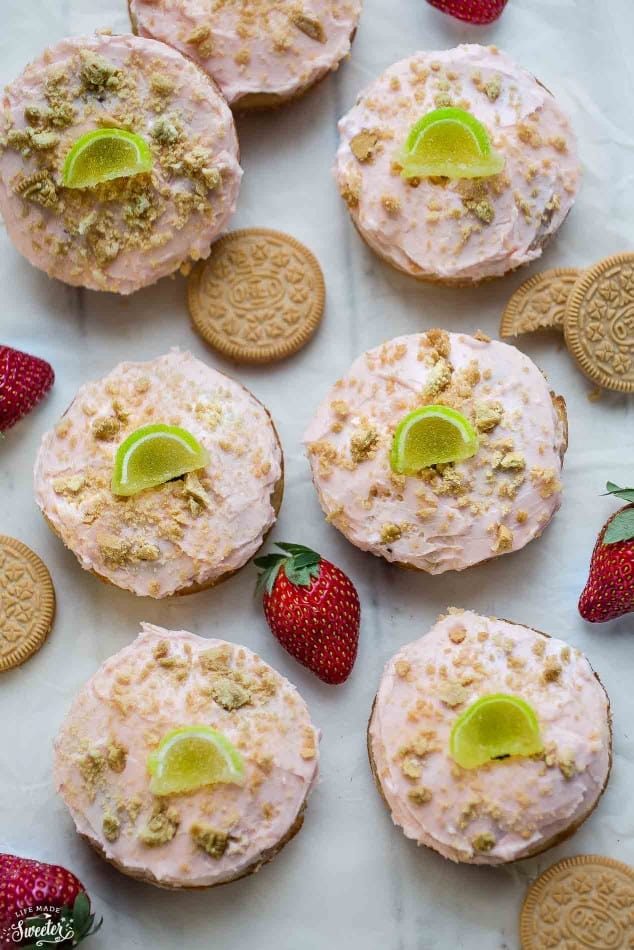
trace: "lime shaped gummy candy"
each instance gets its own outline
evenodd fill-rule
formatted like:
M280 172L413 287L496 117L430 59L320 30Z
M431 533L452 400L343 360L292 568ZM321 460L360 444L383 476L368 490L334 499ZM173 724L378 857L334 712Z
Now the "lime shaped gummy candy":
M201 787L218 783L240 785L244 783L244 762L239 752L223 734L207 725L193 725L174 729L164 736L157 750L147 758L147 768L152 777L150 784L150 792L155 795L162 796L192 791Z
M149 145L141 136L121 129L111 128L103 128L84 134L74 144L66 157L62 171L62 181L66 188L89 188L104 182L122 177L127 177L152 171L152 159Z
M425 115L411 128L400 156L403 178L442 176L454 179L487 177L498 174L504 166L504 157L494 152L486 128L471 114L465 110L454 107L437 109Z
M208 453L188 431L179 427L160 424L155 424L142 427L134 431L119 447L116 455L111 487L114 495L129 496L159 485L185 474L205 467L209 461Z
M454 462L467 459L476 454L479 446L477 434L469 421L460 413L448 407L440 405L429 405L411 412L401 420L395 432L390 457L390 463L393 471L400 474L415 475L423 469L436 464Z
M536 715L531 706L520 697L502 694L495 694L483 697L472 704L458 717L452 729L450 739L450 754L456 763L464 769L473 769L499 758L509 756L530 756L542 751L543 747Z

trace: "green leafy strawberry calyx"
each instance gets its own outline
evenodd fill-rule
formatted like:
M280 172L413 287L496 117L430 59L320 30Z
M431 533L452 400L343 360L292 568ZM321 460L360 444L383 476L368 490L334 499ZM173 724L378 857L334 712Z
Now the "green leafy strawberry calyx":
M634 507L626 507L616 513L608 523L602 541L607 545L634 539ZM609 481L606 486L606 493L627 502L634 503L634 488L622 488Z
M279 542L275 544L283 553L272 553L255 559L254 563L261 571L258 577L256 593L264 591L269 595L271 594L280 569L284 565L284 572L288 581L295 586L308 587L319 574L321 557L318 553L302 545L283 542Z

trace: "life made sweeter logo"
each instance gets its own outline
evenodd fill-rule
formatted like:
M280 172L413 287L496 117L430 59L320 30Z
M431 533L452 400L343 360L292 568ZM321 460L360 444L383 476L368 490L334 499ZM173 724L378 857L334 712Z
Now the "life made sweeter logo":
M0 930L0 946L3 950L15 947L24 950L31 950L53 946L60 948L76 947L84 938L97 931L102 926L102 919L94 926L95 917L90 911L90 902L85 892L79 892L72 907L66 906L60 908L53 905L35 904L21 909L10 926Z

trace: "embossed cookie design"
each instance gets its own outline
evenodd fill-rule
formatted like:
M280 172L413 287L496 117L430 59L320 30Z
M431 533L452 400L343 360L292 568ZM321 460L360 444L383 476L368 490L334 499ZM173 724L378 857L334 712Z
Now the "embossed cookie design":
M564 328L567 346L582 371L593 381L606 388L628 393L634 392L634 251L607 257L590 268L576 284L566 305Z
M520 930L522 950L608 950L629 950L634 944L634 919L631 912L634 902L634 869L613 859L599 856L577 856L559 862L546 871L529 889L521 911Z
M55 596L50 574L41 559L23 543L10 537L0 535L0 672L4 672L22 664L38 651L45 641L51 629L55 612Z
M244 363L265 363L284 359L304 346L317 329L323 315L325 300L325 286L322 271L314 255L293 237L273 230L254 228L229 233L215 244L208 260L197 265L190 276L188 291L189 307L194 327L209 344L228 358Z
M563 330L565 309L569 297L576 282L584 271L574 268L556 268L539 273L526 280L511 297L504 311L500 326L500 336L505 337L512 337L542 329L554 329Z

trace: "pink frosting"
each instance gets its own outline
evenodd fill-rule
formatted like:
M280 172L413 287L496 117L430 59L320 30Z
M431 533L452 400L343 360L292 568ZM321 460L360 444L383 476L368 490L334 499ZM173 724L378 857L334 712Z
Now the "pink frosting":
M391 66L361 96L339 123L341 139L333 172L353 220L367 243L393 265L416 277L471 281L497 276L540 256L546 239L558 229L571 208L579 186L580 172L575 140L568 119L547 90L505 54L492 47L463 45L451 50L418 53ZM477 182L423 178L416 187L402 178L394 164L412 125L426 113L449 104L468 110L486 126L495 149L505 157L505 168L499 176ZM362 132L374 133L374 153L361 161L352 151L353 141Z
M29 66L4 92L2 130L4 147L0 151L0 206L9 235L17 248L36 267L69 284L128 294L174 272L184 261L207 257L214 238L225 229L236 204L242 172L238 160L238 143L232 115L222 97L199 69L175 50L148 39L102 34L60 41ZM151 147L153 162L151 177L139 176L80 191L63 188L61 174L64 160L76 140L82 135L101 126L126 128L142 136ZM12 146L11 135L41 129L38 119L30 126L24 107L49 115L60 94L71 111L70 124L53 124L45 133L55 135L56 145L47 149ZM96 54L121 71L123 86L85 91L82 85L82 54ZM21 181L46 169L57 191L58 204L44 205L15 191ZM169 145L156 138L161 124L185 155L185 165L177 153L170 168ZM221 175L210 189L208 180L186 165L190 159L198 169ZM133 190L144 183L142 193Z
M608 698L585 656L557 639L552 639L523 626L469 612L455 611L441 619L426 636L402 648L386 665L369 728L370 746L378 779L394 820L407 836L453 860L479 864L498 864L523 858L585 818L592 811L607 781L610 766L611 740ZM461 769L449 755L449 738L455 719L479 697L497 693L519 696L531 705L537 717L545 752L535 757L512 757L475 769Z
M515 347L495 341L437 330L397 338L360 356L327 394L306 431L305 441L320 502L329 519L355 546L384 558L434 573L463 569L494 556L518 550L541 533L560 505L561 487L559 480L566 437L562 420L553 405L547 383L535 364ZM427 469L415 477L395 475L390 466L389 455L396 426L403 417L423 404L453 405L479 429L479 451L470 459L436 470Z
M244 565L255 554L276 517L271 497L282 475L282 455L275 429L265 408L242 385L191 356L176 350L146 363L120 363L105 379L83 385L61 422L44 436L35 466L35 496L40 509L84 567L139 595L163 597L196 584L207 584ZM210 454L209 465L195 474L202 492L188 479L169 482L125 499L114 495L110 489L116 451L125 438L139 427L153 423L176 425L188 430Z
M174 46L193 59L217 82L230 104L237 106L246 95L263 93L289 98L303 91L332 69L348 54L361 11L361 0L307 0L301 4L291 0L260 0L246 4L215 0L130 0L130 10L136 28L141 35L153 37ZM293 22L299 13L310 21L302 30Z
M55 742L54 779L79 831L102 849L108 857L133 874L148 875L162 885L202 887L233 879L254 865L281 841L295 822L317 777L319 732L312 725L306 704L292 685L247 648L217 639L205 639L184 631L170 631L145 623L137 640L106 661L77 695ZM219 784L159 799L150 793L147 757L172 728L206 724L223 733L242 755L245 766L245 785ZM150 847L139 836L161 803L178 825L172 839ZM190 829L198 823L230 836L222 856L211 855L193 840ZM214 689L226 681L238 681L250 698L237 708L227 709L213 698ZM108 819L118 822L108 836Z

